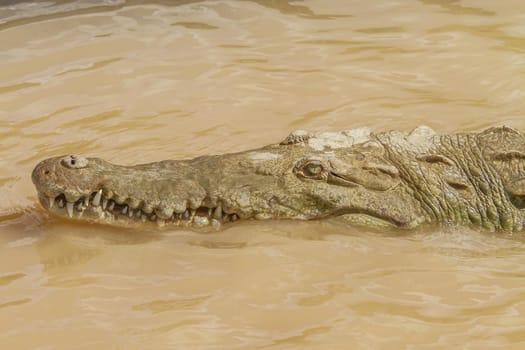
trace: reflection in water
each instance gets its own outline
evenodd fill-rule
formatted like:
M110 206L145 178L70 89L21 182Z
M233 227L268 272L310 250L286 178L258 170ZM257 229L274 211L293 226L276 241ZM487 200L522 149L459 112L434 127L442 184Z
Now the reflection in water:
M446 25L441 27L437 27L428 32L433 33L440 33L463 32L471 35L478 36L484 39L493 40L502 43L498 48L506 51L514 51L518 53L523 53L525 50L525 37L512 36L505 32L502 24L478 26L470 26L458 24L454 25Z
M154 314L168 311L173 310L177 310L192 309L196 307L204 302L210 298L210 296L203 296L205 297L200 297L185 299L159 300L149 302L134 306L132 310L139 311L148 311Z
M96 248L92 242L97 242L95 236L92 241L84 241L76 240L67 236L59 235L61 236L55 235L48 237L43 237L39 243L37 249L40 256L40 260L46 273L50 276L54 275L54 271L67 271L80 265L85 264L100 254L100 250Z
M15 274L11 274L5 275L0 277L0 285L7 285L16 280L25 276L26 275L21 273L17 273Z
M520 10L521 3L438 1L369 2L321 1L186 1L92 0L88 1L4 2L0 5L0 139L0 344L11 349L59 347L80 349L107 348L143 349L362 348L522 348L525 344L524 307L525 241L519 237L443 227L410 232L379 232L353 227L340 220L261 222L238 222L217 232L132 228L126 229L68 222L45 213L39 208L29 175L35 163L46 157L76 153L101 157L123 165L244 150L281 140L294 129L325 131L367 126L375 130L398 129L407 131L422 123L443 132L481 129L503 123L525 131L522 56L525 38Z
M456 15L462 15L485 16L495 16L497 13L493 11L487 10L480 8L462 5L460 0L418 0L422 3L426 5L438 6L445 10L449 13Z
M38 3L23 0L0 4L0 30L15 26L28 24L40 21L44 21L62 18L68 16L91 14L117 10L132 6L143 5L145 1L137 0L105 0L85 2L76 0L62 1L54 3L50 2ZM308 6L301 4L296 4L305 0L296 0L292 1L284 0L275 1L259 0L243 0L255 3L260 6L266 7L270 9L278 11L284 15L294 15L311 19L334 19L340 17L352 17L348 15L336 14L315 14ZM154 0L147 3L169 6L180 6L190 4L195 4L206 2L205 0ZM209 25L204 24L205 28Z

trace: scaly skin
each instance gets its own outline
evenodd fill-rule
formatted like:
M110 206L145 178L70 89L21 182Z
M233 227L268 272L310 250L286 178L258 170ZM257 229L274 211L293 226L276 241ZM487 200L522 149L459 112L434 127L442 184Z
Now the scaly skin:
M343 216L352 223L369 226L410 229L426 223L472 225L490 230L521 231L525 224L525 138L519 132L507 127L492 128L480 133L439 135L427 127L420 127L409 133L393 131L374 134L367 129L356 129L335 133L312 134L302 131L293 132L281 143L239 153L205 156L187 160L171 160L133 166L122 166L109 163L101 159L65 156L44 160L35 167L32 178L44 208L60 216L103 223L124 224L155 221L161 225L214 226L239 219L316 219L334 216Z

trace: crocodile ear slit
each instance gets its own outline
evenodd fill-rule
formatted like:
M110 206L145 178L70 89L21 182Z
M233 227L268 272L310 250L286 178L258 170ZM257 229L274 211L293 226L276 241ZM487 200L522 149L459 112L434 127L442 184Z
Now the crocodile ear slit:
M384 164L370 164L368 165L363 167L364 170L372 171L376 171L385 174L389 175L393 177L398 177L399 175L399 170L395 166Z

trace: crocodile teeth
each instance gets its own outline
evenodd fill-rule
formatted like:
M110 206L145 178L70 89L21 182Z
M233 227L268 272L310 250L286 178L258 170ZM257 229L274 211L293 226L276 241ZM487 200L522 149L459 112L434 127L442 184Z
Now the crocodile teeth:
M66 205L66 210L69 217L72 218L73 216L73 203L71 202L67 202Z
M94 214L88 209L91 207L101 207L102 212L94 211L102 217L109 215L115 218L119 218L128 217L133 220L145 222L146 221L156 222L160 226L170 224L200 227L209 226L217 227L224 223L240 220L239 214L233 213L228 213L223 210L223 205L220 201L206 202L206 205L196 207L194 206L186 207L186 202L179 205L164 206L162 209L157 207L154 209L152 204L142 201L127 199L123 201L111 199L113 195L110 191L106 193L102 188L86 196L81 197L71 201L67 200L63 193L55 197L46 197L49 208L56 206L64 209L66 215L70 218L80 218L87 209L90 216Z
M102 195L102 189L100 189L96 194L93 199L92 201L92 205L95 206L99 206L100 204L101 199Z
M219 220L222 218L222 209L221 205L220 205L216 207L213 213L213 218Z

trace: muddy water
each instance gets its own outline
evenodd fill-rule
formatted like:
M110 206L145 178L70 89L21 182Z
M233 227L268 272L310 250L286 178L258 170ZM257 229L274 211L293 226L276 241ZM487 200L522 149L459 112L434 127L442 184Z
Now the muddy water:
M50 216L39 209L29 175L37 160L58 154L81 153L127 164L242 150L276 142L295 129L325 131L369 125L376 130L409 129L424 123L442 132L478 130L503 123L525 131L525 7L521 1L293 1L153 1L87 1L3 2L0 11L0 343L4 349L438 349L523 349L525 345L525 240L517 236L501 236L454 227L402 234L372 232L332 220L313 222L244 222L210 234L182 230L118 229L94 225L76 225Z

